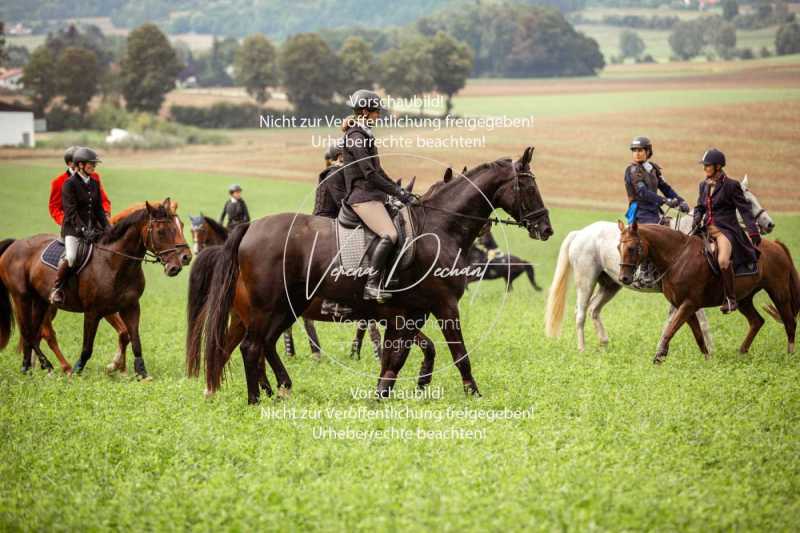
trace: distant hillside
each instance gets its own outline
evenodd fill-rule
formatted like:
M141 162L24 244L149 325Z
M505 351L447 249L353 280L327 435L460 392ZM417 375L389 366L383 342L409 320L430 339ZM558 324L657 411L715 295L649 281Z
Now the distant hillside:
M191 32L232 36L243 36L257 32L265 33L275 39L282 39L291 34L326 29L358 26L378 28L404 25L446 8L468 5L501 3L497 0L407 0L389 3L381 0L175 0L6 0L0 7L0 19L12 22L52 20L82 17L110 17L116 26L131 28L148 21L157 23L165 30L172 33ZM570 12L583 6L585 0L519 0L512 3L551 5Z

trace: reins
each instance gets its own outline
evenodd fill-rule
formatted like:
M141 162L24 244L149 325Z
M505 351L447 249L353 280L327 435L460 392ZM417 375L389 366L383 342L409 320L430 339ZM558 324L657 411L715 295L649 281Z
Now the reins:
M98 250L106 252L135 261L154 264L164 264L163 256L170 253L174 253L184 248L189 248L188 244L180 243L173 247L164 249L157 251L151 251L148 247L148 243L152 244L152 248L156 248L152 236L152 227L155 222L172 224L170 220L156 220L151 218L148 220L147 235L145 239L145 254L141 257L131 255L95 244L94 248Z

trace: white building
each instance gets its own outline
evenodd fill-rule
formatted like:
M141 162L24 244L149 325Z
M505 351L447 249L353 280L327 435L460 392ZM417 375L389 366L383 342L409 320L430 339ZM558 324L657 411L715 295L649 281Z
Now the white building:
M23 74L23 69L19 68L13 68L15 69L4 70L0 75L0 87L13 91L17 91L23 88L22 80Z
M34 130L34 114L32 110L18 105L0 102L0 146L20 146L35 147Z

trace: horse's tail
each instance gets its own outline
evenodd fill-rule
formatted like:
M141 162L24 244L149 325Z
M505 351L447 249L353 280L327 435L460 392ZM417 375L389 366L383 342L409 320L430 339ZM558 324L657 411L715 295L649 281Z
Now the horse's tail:
M0 350L5 349L10 339L14 324L13 312L10 298L8 290L4 283L0 282ZM4 253L9 246L15 242L14 238L0 241L0 256Z
M534 266L526 262L523 268L529 280L533 287L536 291L540 291L543 289L536 283L535 276Z
M790 303L792 316L797 316L800 312L800 276L796 268L791 254L787 246L778 240L774 241L781 247L786 254L790 265L788 282L790 293ZM777 308L773 304L769 304L763 309L777 321L782 323L783 321Z
M238 253L240 244L249 227L249 223L244 223L237 226L230 235L214 266L211 292L206 303L207 315L204 328L205 344L205 356L207 391L212 393L220 388L224 367L227 360L225 349L225 341L228 331L229 317L235 294L235 288L239 272Z
M189 281L187 308L186 368L189 377L197 377L199 373L201 356L203 325L206 317L206 303L208 299L215 266L219 261L224 249L220 244L203 249L196 257L192 263Z
M572 242L577 234L574 230L568 234L561 245L553 281L550 287L546 305L545 328L546 336L552 338L560 336L565 310L566 296L569 278L572 268L569 258L569 250Z

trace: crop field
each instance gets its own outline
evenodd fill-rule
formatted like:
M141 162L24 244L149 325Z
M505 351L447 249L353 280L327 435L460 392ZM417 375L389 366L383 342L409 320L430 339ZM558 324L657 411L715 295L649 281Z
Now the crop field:
M301 326L293 327L298 355L283 358L295 385L289 400L263 399L260 407L247 407L242 362L235 353L223 389L210 401L203 396L204 382L184 376L187 271L168 279L159 266L147 265L141 327L144 356L154 381L140 384L131 376L107 376L103 370L117 348L109 325L101 324L93 357L81 377L21 373L16 333L0 362L0 530L97 530L103 528L150 530L362 530L589 529L612 530L793 530L800 521L800 367L797 354L788 356L783 326L769 319L747 356L737 352L746 331L745 317L708 311L716 351L709 361L702 358L688 329L678 332L665 365L651 363L667 312L664 297L623 290L603 311L611 343L603 350L588 324L586 353L577 353L570 291L563 335L557 339L544 338L545 292L536 292L522 276L509 294L500 280L472 285L460 304L465 339L482 398L466 398L446 344L433 323L424 328L436 344L437 362L429 397L413 395L421 354L413 349L397 386L401 397L381 402L365 398L375 387L379 366L366 343L358 361L348 357L353 327L317 323L324 354L319 362L312 358ZM786 242L800 267L800 195L796 170L800 100L796 62L756 60L751 66L691 63L686 73L666 65L621 66L600 80L497 80L472 82L455 101L457 111L470 116L535 116L533 127L484 131L445 129L380 130L378 135L414 137L485 136L482 149L452 148L383 151L383 163L394 177L415 177L422 191L442 176L443 165L470 166L504 156L518 157L527 144L537 146L533 166L556 232L548 242L532 241L518 229L495 230L501 247L535 264L538 285L549 287L561 241L569 232L598 220L617 221L626 209L622 179L632 135L649 134L670 183L692 203L701 173L695 160L712 144L727 152L731 176L750 175L751 186L778 225L770 238ZM334 128L230 130L231 144L160 151L103 150L100 171L116 210L145 199L174 198L185 224L189 214L219 215L229 183L239 182L254 217L285 211L310 211L323 148L311 146L313 136L338 135ZM60 171L58 151L3 149L1 174L0 239L55 231L46 209L50 179ZM63 349L72 362L80 350L82 323L80 316L61 312L54 323ZM755 299L759 309L769 300L762 294Z

